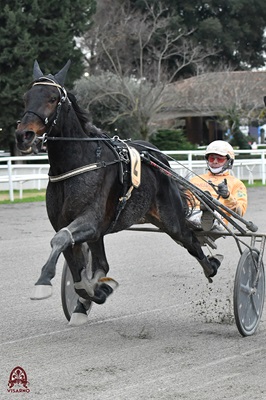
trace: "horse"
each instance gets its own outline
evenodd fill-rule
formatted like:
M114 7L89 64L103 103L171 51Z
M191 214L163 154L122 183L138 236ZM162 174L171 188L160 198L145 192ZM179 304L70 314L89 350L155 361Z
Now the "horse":
M219 259L205 255L197 238L187 221L189 210L185 189L177 182L144 162L142 156L154 156L164 165L169 167L168 158L154 146L147 142L139 140L127 142L122 140L117 136L111 138L107 133L91 124L88 113L79 106L76 97L64 87L65 81L70 64L70 60L56 75L43 73L36 60L33 69L33 81L24 96L24 112L15 132L17 147L23 154L28 154L36 150L40 141L46 145L50 165L49 178L46 194L46 207L49 220L56 233L51 240L51 254L42 268L40 276L35 285L31 299L43 299L52 296L52 281L56 272L56 265L59 255L63 254L72 274L75 290L78 296L77 305L70 319L70 325L81 325L88 321L87 312L93 302L103 304L111 293L116 289L118 283L108 276L109 266L105 253L104 235L122 231L139 222L151 223L167 234L178 244L183 246L201 265L205 275L210 283L220 264ZM84 249L85 245L91 253L91 277L86 273L87 253Z

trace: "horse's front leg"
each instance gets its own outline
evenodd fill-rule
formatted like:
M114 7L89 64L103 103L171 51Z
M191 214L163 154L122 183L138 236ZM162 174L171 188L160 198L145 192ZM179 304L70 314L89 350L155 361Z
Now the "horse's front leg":
M105 254L103 239L102 236L98 241L90 244L90 256L86 251L85 258L85 263L87 267L82 269L80 275L80 280L74 283L75 290L79 297L77 304L71 316L69 324L72 326L79 326L88 322L87 311L90 310L92 301L100 304L104 303L108 297L118 285L116 281L111 278L107 278L106 276L109 270L109 266ZM69 265L73 267L76 266L76 270L80 269L77 265L78 257L72 258L69 247L64 253L66 259ZM83 256L84 254L85 245L83 245Z
M31 297L32 300L36 300L48 298L52 295L52 287L51 280L54 278L56 270L56 265L58 258L62 251L64 251L68 246L73 245L73 238L71 233L66 227L57 232L51 241L52 250L48 259L44 266L42 268L40 277L36 283L33 291Z
M75 289L79 296L85 299L91 299L98 303L103 303L109 294L108 291L113 291L113 286L117 286L116 282L105 277L109 269L104 250L103 238L99 236L93 224L87 222L92 219L82 216L73 221L71 224L57 232L51 241L52 250L48 260L42 269L40 277L36 283L31 299L42 299L50 297L52 293L51 279L55 276L56 263L61 252L65 252L66 258L73 277ZM80 262L73 252L73 248L85 242L89 242L92 249L92 256L93 276L90 280L86 274L85 265L84 261Z
M52 289L51 280L55 275L56 265L59 255L69 247L75 247L76 244L80 245L82 243L86 242L89 238L92 240L97 240L96 231L93 227L93 225L88 223L88 220L82 216L73 221L72 223L58 231L52 239L51 244L52 250L48 260L42 269L40 277L36 283L31 298L32 300L49 298L52 294ZM71 270L74 282L79 281L82 268L78 268L69 266Z
M81 278L78 282L74 277L74 287L76 292L81 298L85 299L89 299L99 304L103 304L106 300L106 299L113 291L118 285L116 281L111 278L107 278L106 276L109 270L109 266L106 258L104 244L102 235L97 241L88 243L92 257L92 279L89 279L86 273L86 269L81 271Z

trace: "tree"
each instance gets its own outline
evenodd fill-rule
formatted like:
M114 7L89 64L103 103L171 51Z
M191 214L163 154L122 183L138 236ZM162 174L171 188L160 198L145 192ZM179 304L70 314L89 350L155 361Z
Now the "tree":
M98 83L99 97L95 91L94 98L90 98L86 105L93 113L94 121L100 121L99 109L103 117L102 122L104 126L108 123L111 130L123 119L123 127L129 117L129 127L132 131L132 122L137 129L138 124L141 137L147 140L157 127L153 124L156 114L177 102L179 93L174 86L173 91L169 90L170 83L192 76L204 74L214 71L224 70L226 65L229 70L248 68L262 65L265 45L263 37L264 21L260 17L258 25L254 24L255 19L245 14L247 3L243 0L237 0L233 2L226 0L218 5L215 0L203 3L195 0L179 2L168 0L111 0L98 0L93 26L85 36L81 46L86 50L87 70L92 82L93 76L98 75ZM104 73L113 73L116 77L118 98L109 86L104 84ZM251 6L250 13L253 17L257 12L266 13L261 0L255 0ZM120 110L118 103L121 103L121 89L126 102ZM110 95L116 115L110 112ZM202 99L195 107L201 108L206 99ZM241 25L234 20L241 14ZM143 86L149 86L154 90L142 90ZM82 90L82 83L90 85L89 81L83 81L78 90ZM129 81L134 91L129 95ZM253 46L245 45L248 37ZM145 117L141 112L142 108L146 110ZM120 98L114 107L114 100ZM212 98L210 105L215 106ZM154 102L155 94L159 98ZM99 83L100 76L103 82ZM248 34L251 29L253 34Z
M233 69L238 69L257 68L265 65L265 57L264 53L266 48L265 31L266 10L264 0L255 0L251 2L244 0L224 0L222 1L212 0L205 2L197 0L185 0L181 1L171 0L161 0L166 13L169 17L169 27L176 32L181 28L189 31L193 30L192 38L195 43L200 44L205 48L211 44L219 53L219 54L210 58L210 65L216 68L220 63L228 65ZM131 7L135 9L136 7L145 13L147 8L147 4L156 6L158 0L130 0Z
M150 6L144 14L139 11L132 14L128 1L123 2L116 0L111 9L114 14L106 16L106 7L99 8L95 17L96 22L82 44L83 48L87 49L89 69L89 79L83 79L75 84L75 89L84 107L88 109L93 115L93 122L97 123L103 117L99 124L105 127L108 123L110 129L117 129L121 121L123 126L128 122L128 128L125 132L138 132L142 139L147 140L156 128L152 123L152 119L169 100L162 94L167 84L173 81L188 66L202 64L209 55L214 53L204 51L201 46L192 46L189 37L193 31L172 32L167 30L168 20L160 3L156 3L156 7ZM176 56L175 71L170 71L164 66L168 58ZM158 36L160 36L160 42L155 46Z
M70 87L74 80L80 77L84 69L82 51L77 47L75 38L80 36L89 28L92 15L95 11L95 0L62 0L58 2L51 0L42 1L36 0L1 0L0 27L0 128L2 128L0 139L0 146L7 148L13 145L13 138L16 122L22 111L22 95L32 78L32 71L34 59L38 59L44 73L55 73L59 71L68 59L72 59L72 66L69 73L67 83Z
M137 34L143 26L142 20L145 19L145 24L156 22L157 28L153 38L149 38L149 46L144 50L143 58L150 71L156 58L156 51L161 54L166 32L170 40L177 37L179 46L183 37L189 37L190 48L201 48L208 54L210 48L214 49L212 56L208 58L208 71L216 70L225 65L234 70L257 68L264 66L265 60L266 39L264 33L265 29L266 9L263 0L255 0L251 3L244 0L226 0L219 2L212 0L205 2L197 0L186 0L181 2L174 0L97 0L97 12L94 18L95 23L93 29L89 31L85 37L85 43L90 50L88 60L90 72L94 74L97 69L113 70L100 43L104 42L113 58L118 53L123 71L127 69L129 74L135 74L138 67L138 52L135 47L137 41ZM164 58L163 64L169 75L173 74L183 57L176 52ZM174 75L176 80L192 76L200 72L199 65L191 63Z
M147 140L153 131L151 124L152 117L160 110L161 106L160 98L164 85L153 85L149 82L145 80L141 81L134 78L120 76L109 72L104 72L100 75L92 76L88 78L84 77L76 81L74 89L78 97L80 105L87 110L93 116L92 121L97 126L114 134L118 134L122 138L137 138L141 137L143 140Z
M172 17L164 6L162 0L151 5L145 0L146 7L144 12L132 6L130 0L97 0L97 11L94 17L94 24L83 38L82 44L88 65L88 72L91 76L106 70L124 76L133 76L138 79L144 78L150 82L158 83L174 81L183 76L187 67L197 69L198 65L217 52L210 46L203 47L199 44L193 43L191 39L195 28L188 29L184 26L178 25L175 30L171 27ZM173 69L169 69L169 62L173 65Z

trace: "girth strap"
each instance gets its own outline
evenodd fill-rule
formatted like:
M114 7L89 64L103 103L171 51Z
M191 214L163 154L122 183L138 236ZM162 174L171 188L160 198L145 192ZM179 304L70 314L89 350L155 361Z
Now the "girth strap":
M120 160L113 160L115 161L108 162L102 161L97 163L93 163L79 168L77 168L71 171L66 172L66 173L55 176L49 176L49 181L53 183L61 181L86 172L99 169L104 168L110 165L120 162Z
M113 231L119 218L121 213L125 207L126 203L129 199L134 188L134 187L132 184L129 189L127 191L125 195L119 198L119 201L117 206L115 219L114 219L109 227L105 233L105 235Z

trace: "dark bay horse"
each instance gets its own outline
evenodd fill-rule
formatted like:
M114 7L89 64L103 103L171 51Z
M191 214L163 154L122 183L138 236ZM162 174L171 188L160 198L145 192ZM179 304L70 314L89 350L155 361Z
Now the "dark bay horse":
M132 184L131 164L134 162L128 145L117 137L112 138L89 123L86 113L80 109L74 96L66 91L64 84L70 61L55 75L44 75L40 68L36 60L34 66L34 81L24 97L25 110L16 130L17 147L24 153L31 153L36 147L37 141L43 140L46 144L50 163L49 180L46 196L46 206L49 219L56 233L51 241L51 254L42 269L40 277L36 283L32 299L48 298L52 293L51 279L55 276L56 263L62 251L72 273L75 290L80 298L71 319L72 326L84 323L87 319L86 313L92 302L102 304L117 285L115 281L107 276L109 268L105 253L103 238L107 234L123 230L140 221L152 223L168 234L172 239L186 248L191 255L195 257L202 267L208 280L215 275L220 264L219 260L214 257L206 257L194 233L187 224L188 203L184 192L178 183L145 163L141 161L141 177L140 184ZM165 165L169 165L165 156L150 144L142 141L131 141L129 146L140 154L152 154ZM92 276L88 277L85 271L87 261L84 249L84 244L90 248L92 259Z

